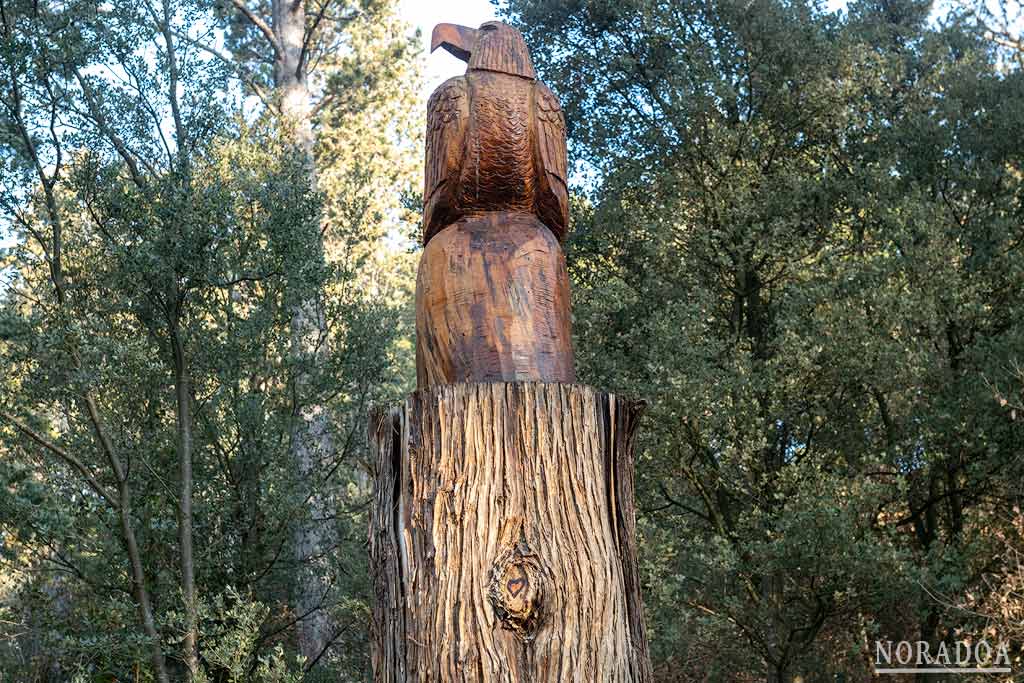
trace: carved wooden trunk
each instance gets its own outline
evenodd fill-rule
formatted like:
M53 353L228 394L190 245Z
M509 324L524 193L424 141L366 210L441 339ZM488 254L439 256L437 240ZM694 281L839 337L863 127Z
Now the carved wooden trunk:
M463 382L526 381L574 382L575 378L571 330L569 282L563 252L551 231L530 213L494 212L462 219L440 232L426 245L419 266L416 297L417 367L418 388Z
M636 561L633 498L633 441L640 405L579 385L528 383L439 385L413 394L404 405L372 414L370 436L378 467L370 534L370 551L376 599L372 626L375 679L378 683L435 682L647 682L650 676Z

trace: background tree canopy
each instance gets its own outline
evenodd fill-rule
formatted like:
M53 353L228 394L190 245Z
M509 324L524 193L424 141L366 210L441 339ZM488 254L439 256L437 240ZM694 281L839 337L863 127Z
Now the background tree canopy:
M810 2L511 2L508 11L528 34L543 76L563 99L581 182L570 251L581 374L587 382L651 398L639 468L647 604L656 662L664 680L831 680L834 673L866 681L875 638L938 641L981 636L1011 640L1020 657L1021 447L1024 443L1020 405L1024 264L1020 127L1024 81L1017 54L987 39L982 14L962 7L943 15L918 0L859 0L835 15Z
M580 380L649 401L637 462L642 568L651 648L659 681L870 681L875 640L1007 640L1018 680L1024 668L1024 516L1021 511L1024 433L1024 144L1024 52L1016 4L934 6L920 0L857 0L837 12L803 0L509 0L498 7L527 36L539 74L563 100L574 165L573 231L568 246ZM391 0L145 0L135 3L0 0L0 224L12 239L0 260L0 671L15 681L209 681L368 680L365 515L371 481L362 428L367 405L403 396L413 385L410 313L421 157L422 104L416 43Z

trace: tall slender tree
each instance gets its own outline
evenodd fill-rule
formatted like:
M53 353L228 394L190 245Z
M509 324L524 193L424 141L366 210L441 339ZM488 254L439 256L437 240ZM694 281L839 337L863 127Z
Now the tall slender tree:
M0 3L0 140L3 225L14 241L5 254L0 311L0 440L10 457L2 467L12 483L0 500L11 583L0 610L37 625L30 636L10 636L10 663L29 649L70 676L79 667L128 679L141 661L155 680L283 680L293 644L306 655L306 667L364 668L362 567L348 545L363 542L357 519L366 494L354 485L355 430L368 399L392 384L378 347L391 345L401 310L385 288L373 299L365 286L378 266L368 261L384 231L402 228L399 198L412 173L394 160L413 114L401 85L416 80L410 39L388 2L336 26L335 43L350 46L346 55L306 53L323 65L316 116L331 117L321 126L336 142L373 120L389 131L353 147L342 163L325 163L331 179L314 193L311 154L299 142L283 99L262 78L274 79L225 35L225 8L191 1L161 1L125 6L94 3ZM333 458L316 457L309 472L297 471L293 447L298 407L321 405L320 421L343 436ZM300 302L315 302L319 325L312 356L296 348L295 313ZM323 241L339 234L348 252L325 259ZM33 676L35 661L21 661L16 675ZM361 86L358 98L337 95L354 82ZM303 548L303 528L322 539ZM295 594L317 597L303 608Z
M337 52L356 52L359 46L345 29L357 23L365 30L377 22L388 22L395 5L377 0L333 0L311 1L271 0L270 4L256 5L243 0L232 0L227 20L235 30L232 45L241 70L256 73L265 65L271 66L272 79L266 91L307 167L310 187L320 190L318 179L322 172L314 127L318 114L325 114L313 101L342 106L341 100L354 93L338 92L344 78L335 73L317 74L313 70L318 63L335 61ZM331 579L324 556L337 546L338 538L331 521L336 515L329 497L322 492L318 478L339 456L339 436L333 429L319 380L327 361L327 323L323 302L324 292L310 291L292 301L293 410L294 424L291 436L291 448L297 474L309 505L310 514L299 521L295 528L294 551L301 574L295 588L296 610L302 618L299 623L300 650L311 662L319 659L330 644L336 629L326 608L331 590ZM408 61L409 44L392 38L393 55L383 54L400 62ZM323 239L318 250L310 256L311 268L324 265ZM372 73L373 69L361 64L349 64L364 73ZM376 69L385 70L391 65L379 64Z

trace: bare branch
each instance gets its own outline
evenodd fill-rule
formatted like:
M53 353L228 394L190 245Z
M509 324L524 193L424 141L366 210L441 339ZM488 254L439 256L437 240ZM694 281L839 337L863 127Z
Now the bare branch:
M284 53L283 47L271 27L260 17L253 12L246 4L243 0L232 0L232 4L244 15L252 25L262 32L278 56Z
M58 179L56 172L48 178L22 113L22 98L18 82L18 75L11 65L10 72L13 105L7 108L12 112L15 125L32 161L42 189L46 208L52 233L52 242L46 250L52 280L55 287L58 303L63 304L64 298L64 283L61 254L62 248L62 223L54 191L54 187Z
M138 102L149 115L154 124L154 128L165 152L169 164L173 163L173 153L162 129L162 118L156 111L142 89L139 76L127 61L119 58L118 62L129 77L129 84L138 96ZM141 156L140 161L145 165L152 175L156 174L154 166Z
M90 419L97 436L106 455L119 484L124 484L127 479L122 463L121 463L105 430L103 429L95 402L90 393L85 393L85 400Z
M12 424L17 430L39 445L56 455L66 463L79 472L93 490L99 495L112 507L116 509L120 507L115 497L102 486L88 468L77 458L7 412L0 410L0 417Z
M222 52L198 40L176 31L172 31L173 35L184 42L216 58L234 71L236 76L245 86L249 87L267 108L273 111L277 111L272 102L272 98L262 86L253 78L243 72L237 60L233 59L231 55Z
M159 26L164 40L167 53L168 83L168 94L176 136L177 151L180 159L189 146L188 139L188 133L183 124L178 97L179 70L175 45L171 31L171 11L169 0L163 0L162 4L163 14L162 21Z
M106 136L127 166L134 182L140 188L145 186L145 182L140 172L135 155L130 152L127 146L117 133L109 126L105 115L96 99L90 86L79 70L75 67L74 74L82 89L89 110L90 116L97 125L101 132Z
M1024 44L1020 40L1016 40L1004 37L1001 35L992 31L988 31L986 37L993 42L999 45L1021 51L1024 51Z
M320 24L325 17L326 11L331 4L333 0L323 0L311 24L306 30L303 38L300 59L300 65L305 65L312 41Z

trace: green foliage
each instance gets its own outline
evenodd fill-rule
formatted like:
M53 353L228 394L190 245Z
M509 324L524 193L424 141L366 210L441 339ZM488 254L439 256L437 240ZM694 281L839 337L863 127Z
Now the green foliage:
M642 567L652 649L659 680L869 680L872 640L1008 639L1020 657L1022 425L1024 421L1024 271L1021 145L1024 82L1015 27L993 4L938 13L923 0L858 0L836 14L811 1L510 0L504 9L524 29L540 73L563 100L575 165L574 230L568 246L580 378L591 384L650 399L637 462ZM364 549L369 470L361 439L366 405L402 395L412 383L412 204L422 145L417 56L390 0L342 0L309 24L312 160L280 114L275 56L260 29L228 3L182 0L164 3L16 2L0 13L0 228L12 238L0 261L0 672L16 680L157 680L154 650L174 680L186 678L181 648L195 610L200 664L193 681L251 682L366 679L369 584ZM314 563L337 638L321 662L297 657L295 590L312 569L295 557L294 531L312 521L329 526L337 544ZM328 410L339 452L303 481L291 457L292 426L300 404ZM196 601L183 599L177 492L183 424L191 422ZM311 300L327 322L315 354L295 353L294 311ZM148 636L125 528L133 532L156 636ZM331 519L311 520L313 494L326 500ZM183 367L187 370L190 408L175 401ZM253 12L270 17L272 2L251 2Z
M319 180L314 192L306 160L272 102L253 97L266 73L260 55L215 53L224 7L182 0L168 3L6 3L0 25L0 233L13 237L0 268L0 557L0 677L18 680L157 680L154 651L164 658L171 680L186 680L182 649L192 610L197 614L199 665L193 681L297 681L313 675L357 678L365 674L368 583L363 549L368 486L362 433L367 405L403 392L407 387L408 254L385 246L411 232L401 201L414 171L395 162L414 141L416 61L393 2L359 3L317 24L320 70L314 74ZM293 531L310 518L309 481L300 481L290 449L298 374L310 378L302 398L327 410L340 448L314 470L315 489L335 513L325 520L338 544L319 565L331 590L320 607L339 626L333 646L317 663L297 661L296 642L295 588L304 571L293 547ZM184 425L190 425L196 602L183 601L178 484ZM316 301L328 323L319 343L328 362L317 364L294 349L293 310L305 301ZM156 635L148 636L126 529L132 530ZM190 404L183 409L175 396L184 367Z
M1019 506L1021 426L994 388L1018 391L1023 279L1020 129L1024 80L970 22L955 13L931 24L929 2L852 2L844 13L830 14L814 3L511 1L507 10L525 31L540 72L563 100L579 182L574 233L567 250L574 287L576 347L584 381L651 399L637 465L648 614L658 675L667 680L780 680L842 672L851 680L868 680L873 637L931 641L984 632L987 621L956 607L981 586L1013 530L999 512Z
M229 585L223 593L217 595L210 605L201 605L200 614L202 621L210 625L204 629L204 659L211 670L218 672L216 678L199 678L202 683L213 680L235 683L250 681L260 683L300 683L303 679L300 660L290 671L280 644L265 654L259 654L258 649L261 637L260 631L270 612L267 606L249 597L243 597Z

